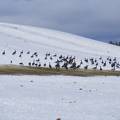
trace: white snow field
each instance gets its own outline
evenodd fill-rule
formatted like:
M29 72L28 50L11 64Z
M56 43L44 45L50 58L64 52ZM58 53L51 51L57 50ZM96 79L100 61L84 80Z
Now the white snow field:
M120 120L120 77L81 77L59 76L34 76L30 75L26 76L21 75L19 76L4 75L0 75L0 120L56 120L57 118L61 118L61 120ZM87 57L88 58L93 57L98 60L100 56L104 61L109 56L113 58L116 57L119 63L120 57L120 47L115 46L105 43L82 37L62 32L41 28L34 27L30 26L19 25L6 23L0 23L0 65L12 64L19 65L20 62L24 62L27 66L29 61L34 61L39 58L41 63L47 62L47 65L50 61L53 66L55 60L45 60L44 58L46 53L57 54L58 56L62 55L69 56L75 56L78 61ZM35 52L39 53L37 58L31 58L31 55ZM22 50L23 53L21 57L19 57ZM15 50L17 53L13 55L12 54ZM104 69L108 69L109 66L107 62L107 67ZM31 54L26 54L29 50ZM5 54L3 55L4 50Z
M67 33L56 31L43 28L39 28L30 26L19 25L6 23L0 23L0 64L10 64L11 60L13 65L14 64L19 65L20 61L24 63L24 65L28 65L28 62L32 62L39 58L42 65L43 65L45 61L47 65L48 65L50 61L48 60L44 60L46 52L53 54L57 53L58 56L62 55L67 56L75 56L78 63L79 63L81 59L95 57L93 58L98 59L99 57L103 57L104 62L108 56L112 57L112 58L116 57L119 64L120 59L120 55L119 50L120 52L120 47L115 46L105 43L86 38L75 35L74 35ZM37 59L29 57L35 52L39 53ZM103 69L106 69L110 68L110 66L107 62L106 68ZM23 53L22 57L19 57L20 53L23 49ZM2 53L5 49L6 54L2 56ZM17 50L17 52L13 57L12 53ZM27 51L28 51L32 52L28 55L27 53L26 55ZM54 64L55 60L54 60L50 62L52 63L50 64ZM100 61L97 62L100 62L98 66L102 66ZM81 67L83 67L86 65L84 64L85 65Z
M120 78L118 77L80 77L58 76L0 76L0 120L56 120L56 118L61 118L61 120L119 120L120 118Z
M40 28L29 26L20 25L4 23L0 23L0 39L1 45L0 43L0 48L3 49L14 50L12 49L20 50L22 50L20 49L28 51L26 50L40 51L42 55L42 53L50 51L51 52L59 52L64 53L69 55L73 55L79 57L88 55L89 56L102 56L100 55L107 56L119 56L118 50L119 52L120 50L120 48L115 46L111 45L101 42L86 38L71 34L53 30L46 29L44 28Z

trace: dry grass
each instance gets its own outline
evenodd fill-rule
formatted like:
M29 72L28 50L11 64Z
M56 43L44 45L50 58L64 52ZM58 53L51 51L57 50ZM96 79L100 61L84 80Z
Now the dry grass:
M58 69L52 68L53 69L47 68L41 68L31 67L25 66L7 65L3 65L5 66L0 66L0 74L15 75L21 75L19 74L26 75L61 75L76 76L120 76L120 71L113 71L105 70L101 71L97 70L86 70L82 69L76 70L69 69L69 70L62 69Z

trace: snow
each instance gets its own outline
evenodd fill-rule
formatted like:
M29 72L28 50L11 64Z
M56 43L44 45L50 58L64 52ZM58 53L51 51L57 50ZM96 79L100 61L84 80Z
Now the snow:
M55 120L60 117L63 120L115 120L119 120L120 116L119 112L120 110L120 101L119 103L120 97L120 81L119 77L80 77L58 76L0 76L0 120L41 120Z
M0 23L0 28L1 46L2 46L14 49L29 49L40 50L45 49L43 50L49 49L56 52L59 50L68 54L69 53L79 56L82 52L82 54L97 55L104 55L108 56L110 55L114 56L118 56L118 50L120 50L120 48L104 43L90 39L74 35L62 32L46 29L20 25L10 24L4 23ZM31 46L32 44L32 48Z
M119 113L120 109L120 81L119 77L81 77L59 76L20 76L0 75L0 120L56 120L56 118L61 118L61 120L120 120L120 115ZM86 38L63 32L30 26L19 25L6 23L0 23L0 65L9 64L12 59L13 64L19 65L18 64L23 61L26 66L30 60L32 62L35 58L30 57L36 50L39 54L37 59L40 58L40 61L43 65L45 61L48 64L50 60L44 60L45 54L49 52L53 54L57 53L57 55L64 55L75 56L78 61L87 57L89 58L93 57L98 59L101 55L104 61L108 56L115 57L120 61L119 50L120 52L120 47L115 46L105 43ZM23 49L24 52L22 56L23 57L19 57L20 53ZM6 54L2 56L2 52L5 50ZM12 54L16 50L18 54L12 55ZM30 50L31 54L25 54ZM54 58L54 62L57 59L58 58ZM111 66L107 66L106 70Z
M48 65L50 61L49 60L47 61L44 60L46 52L50 52L53 56L56 52L59 57L62 53L62 55L67 56L75 56L77 61L75 62L79 63L81 59L83 59L87 57L90 58L95 57L93 58L99 59L100 55L105 61L108 56L113 57L111 58L117 57L117 61L120 62L120 57L119 55L120 47L114 46L109 44L94 40L75 35L58 31L42 28L36 28L38 27L20 25L7 23L0 23L0 65L6 64L10 64L11 59L13 63L13 64L17 65L21 62L25 63L23 64L28 66L28 62L32 62L35 61L35 58L30 58L30 57L34 52L38 52L39 53L38 58L40 58L40 61L43 65L46 61L47 64ZM24 53L21 58L19 57L20 53L23 49ZM5 56L1 55L4 50L6 51L6 55ZM17 53L17 54L13 56L12 54L16 49ZM57 58L53 60L55 61L51 61L51 64L54 65L54 63L57 59ZM31 53L30 55L26 55L27 51L30 51ZM107 65L105 69L111 69L109 65ZM89 64L90 68L95 67L90 65ZM100 68L100 64L99 62L99 66ZM83 67L86 65L82 66Z

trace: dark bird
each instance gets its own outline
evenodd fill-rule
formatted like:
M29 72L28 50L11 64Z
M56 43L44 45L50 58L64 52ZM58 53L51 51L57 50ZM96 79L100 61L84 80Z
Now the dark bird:
M28 51L27 54L30 54L30 51Z
M46 63L44 63L44 67L46 67Z
M14 55L15 55L17 51L16 50L11 54Z
M83 67L85 68L83 69L87 70L88 69L88 65L87 65Z
M50 63L49 62L49 67L51 70L52 67Z
M20 62L19 65L24 65L23 62Z
M2 55L5 55L5 49L2 53Z

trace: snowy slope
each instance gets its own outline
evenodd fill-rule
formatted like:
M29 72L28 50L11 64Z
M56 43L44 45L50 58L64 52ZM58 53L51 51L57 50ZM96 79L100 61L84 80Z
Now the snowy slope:
M71 56L76 56L77 59L82 59L86 57L99 57L101 56L106 57L110 56L119 58L119 55L120 47L115 46L105 43L82 37L66 33L52 30L41 28L34 27L30 26L26 26L13 24L4 23L0 23L0 53L2 53L5 49L6 53L6 56L4 56L0 54L0 64L10 64L11 59L13 62L13 64L19 64L20 62L24 62L27 66L28 61L34 61L29 56L25 54L22 58L18 58L19 54L15 55L17 56L12 56L11 53L15 50L20 53L23 49L24 53L28 52L26 51L30 51L34 52L37 51L39 54L38 58L39 57L44 64L44 55L48 52L53 53L51 54L57 53L58 55L62 54L67 56L67 55Z
M119 77L76 77L54 76L0 76L0 120L55 120L60 117L61 119L62 120L119 120L120 116L119 111L120 113L120 82Z
M29 49L40 50L44 49L44 50L48 49L48 51L52 49L53 50L57 51L59 50L69 54L75 52L74 54L76 54L80 55L81 53L94 55L107 55L107 56L111 55L115 56L119 55L118 52L120 49L120 48L101 42L86 38L70 34L62 32L50 30L48 29L31 27L27 26L11 24L4 23L0 23L0 43L1 41L0 47L5 47L17 49Z
M120 91L120 82L119 77L80 77L58 76L17 76L1 75L0 78L0 120L54 120L59 117L63 120L116 120L120 118L120 113L119 115L120 107ZM98 58L101 56L105 59L109 56L116 57L120 60L119 55L120 48L108 44L93 40L70 34L62 32L41 28L19 25L3 23L0 23L0 64L10 64L11 59L14 64L19 64L19 62L23 62L27 65L28 61L32 62L35 58L30 57L33 53L37 51L39 53L36 59L40 58L40 62L47 61L48 64L50 60L44 60L46 52L59 55L63 55L76 56L78 60L83 59L87 57L93 57ZM20 53L23 49L22 57L19 57ZM18 51L15 55L11 55L14 51ZM29 50L31 54L26 54ZM2 54L5 49L5 55Z

